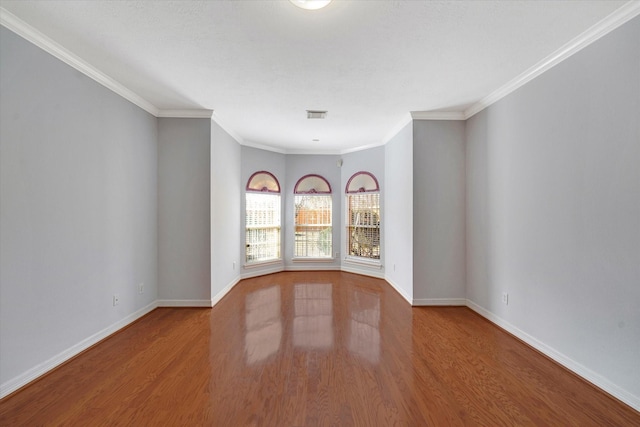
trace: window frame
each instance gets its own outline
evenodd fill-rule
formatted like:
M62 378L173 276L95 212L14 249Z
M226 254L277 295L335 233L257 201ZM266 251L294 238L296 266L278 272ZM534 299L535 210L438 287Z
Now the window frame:
M381 203L382 197L379 184L375 175L367 171L358 171L350 177L345 187L345 241L346 249L345 261L355 263L375 266L380 268L382 257L382 226ZM377 215L377 221L374 220L375 226L366 225L361 228L373 228L377 230L377 245L372 245L371 253L376 253L375 249L377 246L377 257L353 254L353 228L357 227L352 220L352 197L364 194L377 195L377 206L368 207L373 211L372 214ZM364 175L370 178L370 182L360 187L353 187L352 184L356 178ZM375 239L375 234L370 238Z
M244 241L245 245L244 266L249 268L266 264L281 263L283 259L282 236L282 204L281 187L277 178L270 172L262 170L253 173L249 178L245 187L245 207L244 211L245 219L245 237ZM247 207L248 197L250 194L274 196L277 196L277 202L272 205L277 208L278 213L277 224L256 225L250 226L246 223L249 217ZM258 230L256 229L273 230L277 230L277 256L273 257L256 259L249 260L249 247L251 243L248 242L250 230ZM272 190L267 186L257 188L251 186L253 179L259 174L265 174L270 177L277 188Z
M320 175L316 174L307 174L300 178L296 183L294 187L293 220L293 250L292 261L319 262L329 262L334 260L333 217L334 204L331 186L327 179ZM304 226L311 227L315 224L298 224L298 198L305 197L327 197L330 204L328 217L330 221L328 225L329 233L329 256L313 256L297 255L298 244L297 239L299 236L298 226ZM299 187L304 186L306 180L312 178L321 180L320 186L317 185L308 189L303 190ZM323 243L319 239L316 243L319 245Z

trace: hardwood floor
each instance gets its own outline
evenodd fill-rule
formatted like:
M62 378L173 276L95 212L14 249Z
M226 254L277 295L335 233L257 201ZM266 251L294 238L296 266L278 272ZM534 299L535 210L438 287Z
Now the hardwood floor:
M606 395L464 307L412 308L384 281L340 272L287 272L242 281L213 309L159 308L38 381L0 402L0 426L72 425L134 425L297 426L445 426L451 425L522 426L640 426L640 414Z

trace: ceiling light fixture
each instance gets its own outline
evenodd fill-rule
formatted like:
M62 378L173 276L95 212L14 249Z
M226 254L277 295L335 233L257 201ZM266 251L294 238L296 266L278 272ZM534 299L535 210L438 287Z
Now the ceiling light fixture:
M291 3L300 8L308 10L317 10L327 6L332 0L289 0Z
M306 110L307 112L307 118L310 119L325 119L327 114L327 111L317 110Z

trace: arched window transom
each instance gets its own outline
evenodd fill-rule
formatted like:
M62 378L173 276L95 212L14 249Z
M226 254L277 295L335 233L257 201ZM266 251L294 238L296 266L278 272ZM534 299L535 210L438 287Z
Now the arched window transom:
M345 189L347 201L347 252L350 257L364 258L368 260L380 260L381 225L380 192L378 182L374 175L368 172L361 171L353 175L349 180Z
M246 190L254 192L263 192L280 193L280 186L278 181L276 177L272 174L266 171L260 171L254 173L249 179L247 183Z
M368 172L362 171L353 175L349 180L346 187L346 193L351 194L351 193L372 192L380 192L378 182L374 175Z
M294 188L294 194L331 194L331 187L327 180L319 175L311 174L303 177L299 179Z

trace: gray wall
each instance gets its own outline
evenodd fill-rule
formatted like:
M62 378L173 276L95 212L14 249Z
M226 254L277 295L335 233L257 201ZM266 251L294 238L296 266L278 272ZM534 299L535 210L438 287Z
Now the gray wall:
M239 279L241 270L242 260L239 256L240 247L244 247L241 238L244 228L240 209L244 185L241 181L241 146L215 122L211 122L211 215L210 219L211 223L211 296L214 302L231 286Z
M211 236L210 232L211 214L210 210L211 194L210 186L211 138L211 119L159 118L158 123L158 263L159 297L160 301L173 300L183 300L200 301L202 305L211 300Z
M0 384L6 385L17 378L27 378L74 348L151 304L157 297L157 119L4 28L0 28L0 206L2 210L0 217ZM120 304L114 308L111 300L114 292L120 295ZM138 294L139 283L144 283L144 294Z
M413 121L413 229L414 238L413 247L413 292L414 304L465 304L465 128L464 121Z
M385 154L385 208L384 212L385 230L384 236L386 266L385 271L385 278L411 303L413 298L413 159L413 126L410 122L384 146Z
M290 230L283 234L284 244L284 261L287 269L301 269L305 270L322 269L340 269L340 259L336 258L330 262L326 261L316 262L292 262L293 255L294 227L294 188L297 181L302 177L308 174L317 174L322 176L330 183L332 190L332 204L333 208L332 223L332 234L333 252L339 252L341 256L343 252L340 242L340 231L342 222L340 216L342 201L340 189L341 180L340 169L337 165L337 160L341 157L336 155L286 155L286 178L283 186L285 199L284 218L285 230Z
M635 18L467 121L467 298L554 351L602 385L640 405L640 211L640 19ZM508 306L501 303L501 292L509 292Z
M385 276L408 300L459 298L464 276L460 263L460 204L466 218L466 293L471 305L532 340L588 378L629 402L640 402L640 309L640 17L635 19L519 89L466 122L466 154L460 150L460 124L431 122L406 125L384 148L346 155L342 171L335 165L339 156L274 156L263 162L282 172L285 263L288 268L340 268L340 260L321 265L291 263L292 241L286 230L293 230L293 187L299 176L316 172L328 178L334 190L334 251L344 255L344 185L351 169L379 168L382 150L383 200ZM243 257L242 191L251 161L265 154L239 148L229 135L207 119L156 119L4 28L0 28L0 208L0 382L2 386L29 375L153 306L155 299L209 302L237 280ZM461 185L461 159L465 159L466 183ZM501 304L501 293L509 292L509 305ZM466 201L460 201L460 186L466 186ZM120 305L112 306L113 293L120 294ZM138 294L138 284L145 284L145 293Z
M249 267L245 266L246 262L246 254L244 242L246 242L245 221L246 206L245 191L247 182L253 173L263 170L272 173L277 179L281 188L281 245L288 237L289 230L285 228L284 215L286 207L285 201L288 190L285 186L286 182L286 156L282 154L250 147L242 146L241 151L242 164L241 167L241 193L240 210L242 217L241 233L240 238L241 245L239 249L240 265L242 265L242 277L249 277L276 271L281 271L284 267L284 261L276 263L250 265ZM281 256L284 256L284 250L282 246Z
M385 219L382 215L385 208L385 193L384 189L385 177L385 148L381 146L352 153L342 155L343 163L341 169L341 185L339 189L343 202L341 213L341 249L340 247L342 268L354 272L384 277L385 253L384 241L385 231ZM350 178L356 173L362 171L366 171L372 173L378 181L380 187L381 221L381 240L380 244L381 248L380 268L345 262L344 259L347 254L347 247L348 243L346 229L347 224L346 205L346 186Z
M346 183L353 173L364 170L372 172L378 178L380 185L384 186L384 146L341 156L333 155L287 155L244 146L241 149L242 166L241 171L242 194L249 178L255 171L264 170L274 173L281 185L283 220L282 224L283 262L251 266L244 266L244 245L239 249L242 265L242 277L249 277L281 270L285 268L290 269L339 269L346 252L345 234L344 191ZM337 259L331 262L293 262L293 191L296 181L303 176L312 173L322 175L330 182L333 192L333 251L340 254ZM382 275L382 269L350 265L349 269L366 274ZM243 219L245 208L245 201L243 196L240 203ZM245 241L245 227L241 227L241 242ZM337 162L340 158L344 159L342 167L337 166ZM384 205L384 193L381 201ZM382 257L384 261L384 248Z

